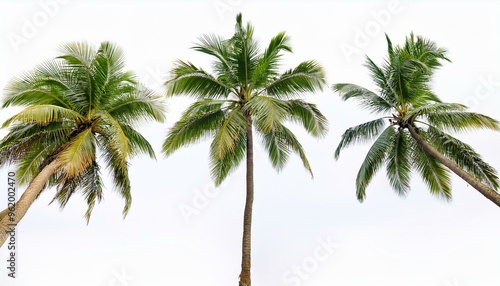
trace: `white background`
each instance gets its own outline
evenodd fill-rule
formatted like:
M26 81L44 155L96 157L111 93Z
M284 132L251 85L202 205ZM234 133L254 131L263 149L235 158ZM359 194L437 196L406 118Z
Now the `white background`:
M163 94L162 85L175 58L189 60L206 69L210 69L210 59L189 49L201 34L214 33L227 37L232 36L237 12L243 12L243 22L251 21L261 45L265 46L273 35L284 30L291 36L294 53L285 57L283 69L291 68L302 60L318 60L326 69L328 84L350 82L373 88L367 69L363 66L365 54L380 64L386 54L385 32L397 45L412 31L448 49L450 60L435 76L434 89L443 101L468 104L475 111L499 118L500 96L500 35L500 3L496 1L247 1L240 0L168 1L4 1L0 3L0 87L5 87L9 80L39 63L58 55L58 47L67 42L85 40L97 45L102 41L114 41L124 49L128 66L143 82ZM271 168L262 149L256 151L252 270L253 286L283 285L400 286L500 286L500 209L453 174L453 203L447 203L432 196L416 175L412 181L412 192L403 200L389 188L383 169L368 187L366 201L360 204L355 197L354 178L370 144L345 149L338 162L333 160L333 153L345 129L374 118L352 102L342 102L332 90L326 89L321 93L308 95L306 99L317 104L330 121L330 134L323 140L312 139L299 128L293 128L304 145L315 174L313 181L295 157L279 175ZM7 249L0 249L0 285L15 286L49 285L53 286L238 285L244 200L244 167L233 174L222 187L214 191L208 168L208 141L181 150L167 159L161 155L160 148L167 131L187 105L189 99L168 99L168 122L139 127L157 151L157 162L142 156L131 161L130 174L133 190L133 205L125 221L121 216L123 202L109 187L104 202L96 206L88 227L83 217L87 204L76 194L62 212L55 204L48 206L55 190L46 190L34 204L17 229L17 279L7 277ZM455 135L471 145L494 167L500 168L499 132L481 131ZM0 190L6 189L7 167L0 170ZM335 241L335 249L328 253L320 241ZM18 110L9 109L0 111L1 122ZM0 206L7 204L7 191L0 191ZM301 278L293 273L294 266L305 268ZM196 208L197 214L183 215L181 209ZM318 250L324 255L320 262L314 255ZM212 196L204 202L202 192Z

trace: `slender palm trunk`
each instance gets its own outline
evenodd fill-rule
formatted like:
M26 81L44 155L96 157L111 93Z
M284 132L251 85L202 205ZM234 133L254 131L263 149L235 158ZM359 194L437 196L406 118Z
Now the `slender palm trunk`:
M0 221L0 247L2 246L10 235L10 232L14 230L14 229L27 212L32 203L34 202L48 181L50 177L58 171L61 166L57 160L55 160L43 168L40 172L31 182L20 198L15 204L15 208L13 211L13 216L9 215L11 210L8 209L9 214L2 217Z
M413 126L409 125L408 128L411 135L424 150L436 158L444 165L478 191L484 196L494 203L500 207L500 194L491 188L487 186L478 180L470 174L462 169L454 162L447 158L422 139L416 131Z
M252 212L254 193L253 166L253 147L252 120L250 114L245 114L247 125L246 136L247 134L247 147L246 192L246 201L244 213L243 242L242 240L242 260L239 286L251 286L251 234Z

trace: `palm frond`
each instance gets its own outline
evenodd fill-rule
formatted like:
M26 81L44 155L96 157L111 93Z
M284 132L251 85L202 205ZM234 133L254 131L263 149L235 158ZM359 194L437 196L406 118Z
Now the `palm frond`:
M476 152L471 146L457 139L452 136L430 126L427 131L427 137L432 146L448 158L455 162L460 167L480 181L495 190L498 190L500 184L497 170L483 160L481 155Z
M247 148L246 129L244 128L236 128L233 132L233 136L231 142L225 143L219 138L223 136L221 133L216 135L210 146L210 172L216 186L218 186L226 179L228 175L236 169L245 157ZM224 150L229 146L220 146L225 144L230 146L230 150ZM233 122L224 122L233 124L232 123L236 120L232 120ZM239 116L237 112L234 116ZM224 127L226 131L228 126ZM228 120L231 120L229 117Z
M287 102L279 99L265 96L253 96L244 106L243 111L249 111L255 119L254 120L257 125L266 133L273 132L278 128L278 125L285 120L288 115L289 110Z
M428 153L412 139L410 143L413 155L413 166L417 171L433 195L444 199L450 201L452 197L450 171L432 155ZM422 129L418 129L419 133L424 139L428 137Z
M103 107L114 119L127 124L132 124L143 121L149 121L164 122L166 109L164 102L160 96L156 94L156 92L139 84L140 85L135 85L132 92L119 97L111 101Z
M103 136L97 136L98 144L101 150L102 150L101 155L108 170L111 174L111 178L113 182L115 191L117 191L125 201L124 208L122 212L124 217L128 214L132 201L130 180L128 174L128 162L124 158L122 153L115 149L115 144L113 144L113 138L107 137L105 133Z
M291 52L293 51L289 45L289 39L284 32L279 32L276 36L272 38L267 48L259 59L256 67L252 75L252 85L256 88L260 88L264 87L268 84L269 80L279 75L278 67L282 56L282 51Z
M411 163L408 134L401 129L395 134L393 141L393 146L387 151L387 165L386 169L389 182L398 195L403 197L406 196L410 189L411 169Z
M270 82L268 86L264 89L267 95L282 99L300 95L307 92L314 92L318 90L322 90L324 85L326 84L324 71L320 65L314 61L306 61L299 64L296 68L285 71L281 76Z
M499 121L488 116L472 112L458 111L453 112L443 112L429 113L424 115L424 117L429 124L436 128L444 130L448 130L456 132L460 132L479 129L489 129L493 130L500 131L500 123Z
M65 174L69 177L74 177L87 168L95 159L96 151L95 138L90 128L87 129L76 135L71 141L66 144L63 151L58 156L65 166Z
M41 146L38 148L33 148L24 153L22 159L18 162L17 166L16 175L18 185L25 185L29 183L35 176L39 174L40 170L40 166L45 159L51 152L54 148L53 144L47 144Z
M99 134L112 139L108 141L112 148L121 154L123 160L125 163L130 152L129 140L125 134L122 128L122 124L118 121L106 111L98 111L93 114L96 119L93 131L97 131Z
M259 53L257 42L254 40L253 35L254 29L250 22L245 26L241 23L242 18L240 13L237 17L237 22L235 28L235 32L233 36L229 41L231 46L231 50L230 58L233 64L240 86L247 90L252 83L251 80L258 63Z
M288 108L289 112L288 117L291 121L301 124L305 129L308 133L315 137L322 137L327 135L328 129L328 121L324 115L320 111L315 104L308 103L302 100L299 99L295 100L291 100L287 101Z
M82 66L90 69L91 65L95 58L96 54L96 49L90 44L86 42L71 42L63 45L60 50L63 55L58 57L65 60L69 65L74 66Z
M170 96L184 94L196 97L200 99L205 98L225 98L233 91L232 87L226 85L219 81L211 75L203 70L199 69L189 62L184 62L180 60L176 62L174 67L171 72L171 78L164 83L167 89L167 96Z
M420 116L425 116L429 114L435 114L451 112L462 111L466 110L467 108L465 105L454 103L432 102L432 103L427 102L427 104L412 109L408 111L403 119L408 120L411 118L416 118Z
M395 131L393 126L389 126L384 130L372 145L367 154L358 172L356 179L356 191L357 199L361 202L365 200L366 194L366 189L373 177L383 164L387 156L389 149L393 147L393 139L395 135Z
M280 133L279 134L282 138L283 141L288 145L291 150L299 156L302 162L304 167L311 175L311 177L314 177L313 171L307 158L304 150L302 146L296 137L291 130L290 130L284 126L283 125L280 129Z
M338 159L342 150L352 145L359 143L363 143L372 140L381 133L385 125L385 118L380 118L375 120L364 123L350 128L346 130L342 136L341 140L336 149L335 154L335 159Z
M63 144L65 142L70 130L66 124L59 122L53 122L46 125L41 125L34 123L22 123L18 122L10 125L8 134L0 140L0 166L6 163L16 164L23 159L24 155L36 149L51 145Z
M352 98L358 101L361 106L374 113L385 113L389 112L394 108L392 104L382 97L367 89L357 85L353 84L348 84L342 83L333 85L333 89L340 94L342 100L346 101Z
M51 105L38 105L28 107L23 110L5 121L2 126L4 128L17 121L25 123L31 122L35 122L39 124L44 125L53 122L60 122L64 120L71 120L77 122L83 120L83 118L78 112L57 106Z
M221 109L225 101L211 100L204 100L193 103L182 115L181 119L174 124L174 125L169 131L168 135L163 144L162 152L167 156L168 156L183 146L187 146L197 142L200 140L209 136L214 136L223 124L225 119L225 112Z
M234 108L234 110L228 111L222 124L219 128L220 128L215 134L213 140L211 144L211 158L217 158L222 159L229 153L234 152L238 142L241 140L242 134L246 134L246 120L241 111L240 108Z
M265 132L257 128L259 134L261 138L261 141L267 153L272 166L274 168L278 171L281 171L285 165L289 157L291 151L290 148L283 138L283 133L278 131L270 132Z
M229 41L224 39L220 36L219 36L212 34L204 35L199 38L199 44L195 45L192 49L212 56L218 59L212 63L215 71L217 75L217 79L221 82L226 84L230 86L238 84L238 77L236 73L236 68L233 61L231 61L231 55L230 57L231 50Z
M133 157L138 155L142 153L149 155L151 159L156 159L155 153L153 148L144 136L132 127L133 126L125 125L120 123L120 127L122 131L126 138L127 138L130 150L130 156Z
M37 66L33 71L24 73L19 77L11 80L5 89L4 95L2 99L2 107L17 106L44 105L55 105L74 110L74 105L71 100L71 98L67 96L66 92L71 89L66 78L68 72L64 72L64 65L59 61L47 61Z

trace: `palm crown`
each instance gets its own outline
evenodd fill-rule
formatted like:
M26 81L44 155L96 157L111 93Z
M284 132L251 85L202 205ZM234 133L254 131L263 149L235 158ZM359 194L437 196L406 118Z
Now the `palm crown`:
M299 98L301 94L321 89L325 83L323 69L314 61L301 62L296 68L279 73L280 62L283 52L290 52L289 39L283 32L273 38L263 53L259 51L257 43L253 38L253 27L249 24L243 27L240 14L237 18L235 34L228 40L215 35L206 35L200 38L198 44L193 49L216 58L212 65L214 71L213 75L189 62L177 61L171 73L172 77L166 83L168 95L188 94L195 97L196 101L184 112L181 118L171 129L162 149L168 156L182 146L191 144L208 137L213 138L210 151L211 171L216 183L220 184L226 177L244 158L246 147L247 115L251 117L254 126L268 152L273 167L279 170L283 167L291 152L297 153L302 160L306 169L312 172L302 147L295 136L284 124L286 120L300 123L312 136L323 136L327 129L327 121L314 104L308 103Z
M2 126L10 128L7 136L0 141L0 166L9 162L17 164L18 183L26 184L51 162L58 162L60 167L50 178L49 185L57 187L56 199L63 208L76 191L82 191L88 205L88 209L85 215L88 221L96 201L100 201L103 195L100 158L110 172L115 188L125 200L124 215L128 212L131 203L130 184L128 176L128 162L131 157L144 152L154 158L154 151L148 142L133 126L140 122L151 120L160 122L164 120L164 107L158 96L152 91L139 84L132 73L124 70L124 59L122 51L114 44L103 42L97 50L88 43L70 43L62 46L62 55L37 67L34 71L25 74L9 83L3 101L3 107L14 106L24 106L23 110L6 121Z
M435 70L441 66L442 61L450 61L446 56L446 50L439 48L431 41L411 34L406 40L403 46L393 46L388 36L388 57L380 67L368 57L366 63L378 91L374 92L355 84L335 84L334 89L339 92L343 100L353 99L358 101L360 105L375 114L386 115L376 119L345 130L334 156L338 158L343 149L356 143L375 140L361 166L356 179L356 189L358 200L364 200L366 188L377 171L385 164L388 179L393 189L400 195L405 196L410 189L411 170L417 171L432 193L446 199L451 199L450 173L448 167L453 171L457 166L472 176L471 180L485 185L492 190L498 189L499 181L496 170L488 164L468 145L446 133L448 131L459 132L482 128L500 130L499 122L487 116L468 111L466 106L454 103L444 103L434 94L429 85ZM440 160L439 154L445 155Z

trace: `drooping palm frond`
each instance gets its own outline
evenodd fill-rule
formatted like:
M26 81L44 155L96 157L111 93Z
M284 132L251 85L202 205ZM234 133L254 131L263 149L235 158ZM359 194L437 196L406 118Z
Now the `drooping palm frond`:
M389 126L381 133L372 145L367 154L358 172L356 179L356 194L359 201L364 201L366 194L366 189L373 177L376 173L382 166L387 156L387 152L392 146L392 140L396 134L393 126Z
M452 199L452 195L450 171L432 155L428 153L413 140L410 142L414 158L412 162L414 168L418 173L423 181L427 186L431 194L449 201ZM421 130L419 130L421 135L425 137L425 133Z
M15 122L30 123L37 123L43 125L53 122L60 122L64 120L69 120L78 122L83 120L83 118L78 112L60 107L52 105L38 105L36 106L31 106L26 108L12 117L8 119L3 123L2 128L8 127L11 123Z
M247 148L246 136L245 129L239 128L234 139L226 143L226 146L222 146L222 141L218 139L216 134L215 137L210 146L210 172L216 186L218 186L226 179L228 175L236 169L245 157ZM224 151L224 147L230 147L230 150Z
M338 159L342 150L352 145L359 143L363 143L372 140L381 133L384 128L386 119L380 118L375 120L361 124L357 126L347 129L342 136L341 140L336 149L335 154L335 159Z
M183 146L188 146L201 140L215 135L217 131L223 123L225 118L225 113L222 107L224 101L208 99L195 102L183 112L180 120L175 123L173 127L169 131L169 133L163 144L163 151L166 156L168 156Z
M387 159L386 165L387 177L392 188L402 197L406 196L410 189L411 169L411 150L409 144L409 136L407 132L396 132L393 139L391 139L392 145L387 152Z
M338 92L344 101L352 98L357 100L360 105L365 108L374 113L386 113L391 111L394 107L393 103L389 102L381 96L379 96L373 92L360 86L352 84L334 84L333 87L334 91Z
M263 132L268 133L276 132L278 125L286 119L288 115L289 110L288 106L287 101L265 96L253 96L245 105L245 110L247 110L252 114L254 118L255 124L257 124Z
M284 126L282 126L278 135L281 136L283 141L288 145L291 150L299 156L302 162L304 167L311 175L311 177L314 177L313 171L307 158L304 150L301 144L298 140L298 138L294 135L292 131Z
M232 109L234 110L226 112L224 120L215 134L214 134L211 146L211 157L214 158L222 159L229 153L233 152L237 146L237 142L241 142L241 138L244 137L242 134L246 134L246 122L245 118L239 108Z
M500 186L498 174L497 170L483 160L481 155L474 151L474 149L469 145L438 129L433 127L429 127L426 134L428 142L435 148L444 155L455 162L459 166L468 172L476 178L493 189L498 189Z
M300 99L293 100L287 100L288 110L288 120L299 124L303 126L306 131L313 136L320 138L327 135L328 129L328 121L324 115L320 111L315 104L308 103Z
M59 155L60 159L64 162L66 162L65 168L65 172L69 178L76 176L88 167L95 159L96 151L95 138L90 127L75 136L67 145L64 149Z

